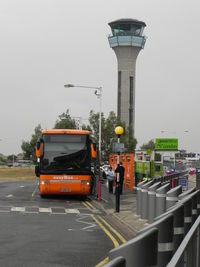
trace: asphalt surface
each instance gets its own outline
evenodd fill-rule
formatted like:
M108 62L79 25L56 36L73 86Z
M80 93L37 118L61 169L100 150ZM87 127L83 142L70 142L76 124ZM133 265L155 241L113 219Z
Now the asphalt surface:
M85 201L76 197L54 197L45 199L41 199L38 192L36 181L14 181L12 182L0 182L0 266L16 266L14 267L30 266L94 266L104 259L108 254L109 250L113 248L113 243L98 224L95 221L92 216L106 218L106 215L103 210L90 208L88 204L93 203L89 198Z
M116 195L108 192L105 181L101 185L101 197L99 202L96 194L86 200L76 197L54 197L43 199L40 198L36 181L17 181L9 182L5 181L0 183L0 266L14 266L18 267L33 266L78 266L84 267L95 266L101 262L101 266L106 263L105 259L111 249L133 238L139 230L148 225L146 220L142 220L136 213L136 191L127 189L120 197L120 212L116 212ZM99 223L95 220L103 219L123 237L124 241L120 240L110 229L104 222ZM189 188L195 186L195 176L189 178ZM112 236L116 239L117 245L113 243ZM108 235L104 228L113 233Z

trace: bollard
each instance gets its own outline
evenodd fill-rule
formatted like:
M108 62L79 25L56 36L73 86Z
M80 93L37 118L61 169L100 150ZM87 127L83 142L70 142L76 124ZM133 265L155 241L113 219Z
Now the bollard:
M116 258L104 265L102 266L105 267L126 267L126 262L124 258L120 256Z
M148 230L152 228L157 228L158 230L158 260L157 267L165 267L167 264L171 259L173 255L173 237L174 233L173 218L173 214L169 214L167 215L163 215L162 218L161 218L150 225L139 232L138 233L138 234L143 233ZM146 255L146 250L142 250L144 251L144 258ZM149 265L146 266L150 266L150 263ZM138 266L140 265L135 265Z
M179 186L173 188L167 192L166 197L166 210L175 205L178 200L178 196L182 193L182 186L179 185Z
M170 183L167 183L156 190L156 217L162 214L166 211L166 194L167 192L170 188Z
M142 184L143 186L146 182L147 181L143 181L139 183L138 182L137 188L136 203L136 213L137 215L141 215L141 190Z
M185 237L188 232L192 224L192 199L189 197L187 197L180 201L181 205L182 203L184 207L184 235Z
M178 200L181 200L185 198L185 197L189 197L187 196L192 193L197 189L194 187L190 189L186 191L185 191L178 196Z
M173 237L174 247L173 254L174 254L184 238L184 208L183 204L177 203L176 205L170 208L167 212L160 216L155 218L155 220L157 220L168 214L173 214L174 218L174 239Z
M113 249L109 252L109 259L113 259L119 256L121 256L125 258L126 262L126 267L132 267L157 266L157 262L158 240L158 229L154 228L152 228L130 240L117 248Z
M152 223L154 219L156 216L156 190L161 186L161 182L156 182L156 183L149 187L148 190L148 222L151 223Z
M150 181L146 183L147 184L142 185L141 190L141 218L143 219L147 219L148 217L148 189L153 183L153 181Z

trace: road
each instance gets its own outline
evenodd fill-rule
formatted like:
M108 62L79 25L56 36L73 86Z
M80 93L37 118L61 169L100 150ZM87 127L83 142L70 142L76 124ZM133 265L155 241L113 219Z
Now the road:
M103 229L100 219L104 217L103 211L95 208L89 199L83 200L76 197L53 198L41 199L39 195L37 181L11 181L0 182L0 262L0 266L13 266L17 267L28 266L85 266L94 266L104 259L108 254L109 250L113 248L114 244L110 237Z

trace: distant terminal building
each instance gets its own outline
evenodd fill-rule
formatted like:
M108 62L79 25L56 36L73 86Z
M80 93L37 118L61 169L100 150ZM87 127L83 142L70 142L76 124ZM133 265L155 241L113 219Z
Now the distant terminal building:
M143 31L146 25L144 22L133 19L120 19L109 23L110 28L111 26L112 35L108 37L109 42L110 46L114 51L116 55L118 63L118 82L117 105L117 115L120 120L125 122L127 126L131 126L133 131L133 137L135 130L135 78L136 60L140 50L144 48L145 42L146 40Z

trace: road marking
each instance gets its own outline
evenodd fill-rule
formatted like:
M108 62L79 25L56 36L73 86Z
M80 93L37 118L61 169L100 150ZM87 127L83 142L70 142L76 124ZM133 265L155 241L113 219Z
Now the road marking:
M25 212L25 207L13 207L12 206L11 211L18 212Z
M107 262L108 264L109 259L107 256L105 259L100 262L96 265L95 266L95 267L99 267L104 266Z
M26 186L22 185L21 184L20 188L24 188Z
M118 232L109 224L108 224L99 214L98 217L111 231L119 238L122 243L125 243L126 241L120 233Z
M44 213L52 213L52 209L50 208L39 208L39 212Z
M77 209L65 209L66 214L67 213L78 214L81 212Z
M9 198L14 197L12 196L14 195L10 194L5 197Z
M119 246L119 243L118 242L114 237L103 225L93 214L91 216L93 219L100 227L106 234L111 240L113 243L115 248Z
M86 203L82 201L81 203L88 209L91 210L91 207Z
M87 201L84 202L92 208L92 209L96 210L96 207L95 207L90 203Z
M38 187L39 183L37 181L34 191L32 192L32 196L33 198Z
M75 220L78 222L81 223L88 225L89 226L86 226L80 229L80 230L87 231L94 231L89 228L93 228L96 227L96 224L92 222L83 221L83 219L88 218L89 216L89 219L91 215L87 215L83 214L85 215L80 215L82 216Z

